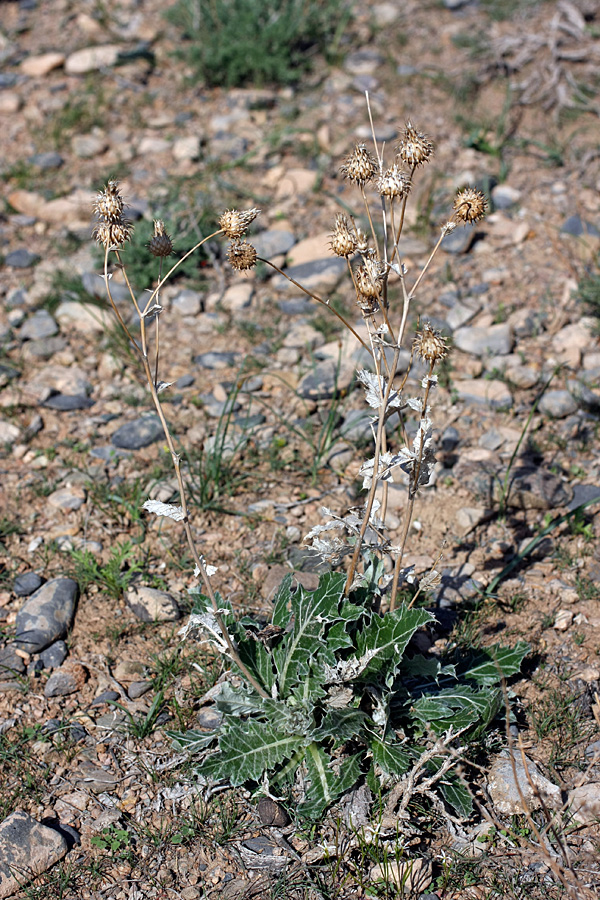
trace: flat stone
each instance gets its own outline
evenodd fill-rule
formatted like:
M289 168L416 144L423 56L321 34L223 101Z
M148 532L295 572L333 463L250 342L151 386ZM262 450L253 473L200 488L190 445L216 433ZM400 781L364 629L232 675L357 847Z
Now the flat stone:
M15 626L16 630L15 646L30 653L39 652L57 640L65 637L73 621L79 588L74 579L58 577L47 582L29 597L17 614Z
M544 777L534 763L525 756L526 770L520 753L516 754L514 761L516 781L508 751L504 751L493 763L488 776L488 790L496 812L503 816L522 815L529 811L541 808L542 800L549 809L559 809L562 804L560 788ZM524 807L517 785L517 781L527 806ZM535 790L529 782L533 783Z
M524 465L511 471L508 487L509 492L508 501L510 506L526 509L551 509L561 506L566 506L572 498L572 489L569 485L564 483L555 475L542 467Z
M571 511L583 504L592 500L600 500L600 487L588 483L583 484L575 484L573 487L573 493L572 498L567 507Z
M373 417L365 410L352 410L345 416L340 428L340 433L343 438L353 443L372 440L373 433L372 429Z
M57 151L46 151L41 153L33 154L28 161L42 170L50 170L60 168L64 163L64 159Z
M197 355L193 359L194 363L208 369L214 370L227 368L235 365L239 355L233 352L226 352L211 351Z
M566 390L549 390L544 393L538 405L538 411L556 419L564 418L576 412L578 406L577 402L570 392Z
M592 782L576 788L568 793L569 812L572 816L574 820L584 825L596 825L600 819L600 782Z
M326 294L335 289L342 278L347 272L347 264L345 260L337 257L325 258L295 266L288 267L285 271L288 277L303 285L307 289L319 295ZM274 289L278 291L290 293L298 290L297 286L292 283L283 275L276 275L271 282Z
M20 248L10 252L4 257L4 264L9 267L22 269L32 267L40 260L40 256L37 254L32 252L25 248Z
M198 159L201 153L200 138L196 135L189 135L177 139L173 142L172 149L173 158L177 161L194 160Z
M468 305L457 300L449 310L445 317L445 319L450 329L453 331L460 329L473 319L480 309L480 305Z
M62 640L56 641L40 653L40 659L42 662L45 669L56 669L62 665L68 654L68 649L66 643Z
M128 692L129 699L135 700L145 695L152 687L152 681L137 681L131 683Z
M108 140L105 135L97 134L77 134L73 136L71 143L72 150L75 156L81 159L91 159L103 153L108 148Z
M284 338L283 342L283 346L287 348L305 348L312 350L322 346L325 341L323 334L307 323L296 323L290 329Z
M511 352L513 340L510 326L507 322L487 327L479 327L475 326L459 328L454 333L453 338L455 346L462 351L480 357L488 355L505 355Z
M86 501L87 494L84 488L80 487L64 487L53 492L47 497L47 501L51 506L68 511L74 511L80 509Z
M540 373L531 367L524 365L508 365L505 370L506 379L519 388L528 389L535 386L539 382Z
M74 395L80 395L89 394L92 389L92 385L86 373L78 366L48 365L27 385L34 390L38 386L51 389L59 394Z
M92 707L104 705L108 703L118 701L121 695L117 692L112 690L106 690L97 695L94 699L91 704Z
M0 445L6 445L10 446L20 440L22 432L20 428L12 423L4 420L0 420Z
M24 349L24 353L28 357L33 357L37 359L49 359L66 348L67 343L64 337L57 335L52 337L28 341Z
M114 66L117 61L122 48L120 45L115 44L113 45L99 45L82 49L69 55L65 62L65 71L69 74L82 74L104 68Z
M485 521L490 514L490 510L483 507L463 507L456 512L457 533L459 536L464 537L480 524Z
M554 629L562 632L567 631L573 622L574 614L572 610L561 609L557 612L553 626Z
M0 824L0 896L1 900L19 892L25 883L44 872L67 854L69 845L59 831L42 825L25 812L17 809Z
M43 583L43 579L36 573L31 571L22 573L15 578L12 589L15 594L20 597L26 597L30 595L39 588Z
M44 689L44 697L49 698L62 696L66 696L81 690L87 679L88 675L87 670L81 665L74 663L68 663L55 670L49 678Z
M43 77L53 70L62 66L65 61L65 54L58 52L50 52L40 55L27 57L21 64L21 72L26 75L33 77Z
M153 415L139 418L120 427L111 437L111 441L114 446L121 449L134 450L140 449L150 445L164 436L163 428L159 418Z
M0 649L0 680L5 681L15 678L25 672L25 663L21 656L18 655L13 647L9 645Z
M137 680L141 680L141 677L145 675L147 667L145 663L140 660L132 659L126 659L118 663L113 670L113 677L120 683L132 682Z
M265 259L270 259L276 256L287 254L294 246L296 242L294 235L291 231L282 229L272 229L260 233L252 237L252 242L259 256Z
M47 398L43 404L44 407L64 412L76 410L87 409L93 406L95 401L89 397L84 395L72 395L56 393Z
M453 255L457 255L467 253L473 242L475 235L473 227L459 227L445 236L442 240L441 245L441 249L445 252Z
M201 312L203 304L203 295L197 291L189 289L185 289L175 296L171 302L171 308L178 313L185 316L196 316Z
M521 192L517 189L505 184L500 184L492 188L491 195L494 207L499 210L507 209L518 203L521 198Z
M567 383L568 390L576 401L579 407L595 413L600 409L600 394L598 390L594 390L588 386L583 378L581 380L575 379L569 379ZM593 381L598 381L594 377Z
M39 310L26 320L20 330L19 335L22 340L35 340L47 338L57 334L59 330L59 326L53 317L45 310Z
M16 92L3 89L0 92L0 114L9 115L13 115L19 111L23 104L22 97Z
M96 794L104 793L105 792L110 793L114 791L118 784L118 778L114 775L104 769L90 766L85 768L82 778L78 781L78 785L82 790L91 791Z
M82 303L75 301L64 300L58 306L55 313L56 318L63 328L73 328L85 334L104 333L113 322L113 315L111 311L91 303Z
M254 289L254 285L249 281L243 282L241 281L234 284L226 290L221 300L221 306L228 311L233 312L248 308L251 304Z
M336 393L344 391L349 387L354 373L352 365L343 365L339 367L332 361L326 361L319 364L305 375L298 384L297 391L300 396L306 399L320 400L332 398Z
M142 586L138 586L129 589L125 595L125 600L136 617L145 622L164 621L177 621L181 616L181 612L175 600L169 593L153 588Z
M513 399L509 389L504 382L480 378L453 382L453 388L457 393L459 398L469 404L487 406L494 409L501 408L508 408L512 406Z
M596 237L600 236L600 232L595 225L582 219L580 215L576 214L569 217L564 223L560 230L561 233L577 237L590 235Z

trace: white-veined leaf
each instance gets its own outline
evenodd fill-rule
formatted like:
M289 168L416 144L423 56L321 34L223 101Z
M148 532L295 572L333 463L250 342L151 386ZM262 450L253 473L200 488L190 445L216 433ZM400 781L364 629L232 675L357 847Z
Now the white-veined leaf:
M483 659L461 673L461 677L475 682L481 686L486 686L500 683L502 677L507 678L519 672L523 660L530 650L530 646L526 643L521 641L513 647L506 647L495 645L482 651Z
M227 780L234 787L242 784L246 781L259 781L263 774L291 757L299 749L309 740L303 735L284 733L268 722L251 720L241 724L232 724L221 737L219 744L219 752L207 758L199 769L199 774L205 777L209 776L217 780Z
M417 608L409 609L404 605L397 609L382 616L375 616L369 625L359 633L357 641L358 656L364 663L360 675L361 679L367 676L374 676L380 673L390 659L395 659L394 669L397 669L400 665L405 648L417 628L435 619L427 610Z
M411 763L411 757L402 747L389 741L383 741L376 737L372 737L369 742L373 757L374 762L380 767L385 774L399 776L403 775L408 769Z
M358 756L353 756L346 759L340 765L337 774L329 765L330 759L317 744L311 743L307 748L305 759L309 783L306 793L305 798L298 808L299 815L313 821L321 817L322 813L345 792L352 788L360 775L360 765Z
M167 504L156 500L149 499L144 503L142 508L158 516L162 516L170 518L176 521L182 521L185 517L182 508L171 504Z

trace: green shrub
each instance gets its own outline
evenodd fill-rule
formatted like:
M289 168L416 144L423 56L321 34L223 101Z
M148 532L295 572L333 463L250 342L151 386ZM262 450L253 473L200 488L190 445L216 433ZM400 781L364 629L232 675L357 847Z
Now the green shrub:
M218 0L178 0L166 13L169 21L179 27L190 43L183 51L183 55L208 85L233 87L248 84L288 84L296 82L310 66L314 54L320 52L331 56L351 15L348 0Z

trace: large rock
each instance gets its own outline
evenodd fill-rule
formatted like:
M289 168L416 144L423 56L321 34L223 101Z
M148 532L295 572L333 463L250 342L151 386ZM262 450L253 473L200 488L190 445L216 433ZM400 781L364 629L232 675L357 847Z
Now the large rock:
M150 445L164 435L162 424L157 416L153 415L139 418L122 426L114 432L110 440L114 446L122 449L133 450L140 449Z
M521 815L528 811L539 809L543 804L550 809L559 809L562 804L560 788L552 783L542 775L534 763L526 757L524 762L520 753L516 752L513 765L507 750L503 752L493 763L488 776L488 790L496 812L504 816Z
M15 646L30 653L40 652L55 641L65 637L73 621L78 593L77 582L69 578L57 578L47 582L33 594L28 599L18 613L16 619L16 633Z
M24 811L16 810L0 824L0 900L6 898L20 890L22 886L36 876L46 871L67 853L68 847L66 840L60 833L39 823Z
M568 794L569 812L573 816L574 820L584 825L592 825L597 824L600 820L600 782L592 782L576 788Z

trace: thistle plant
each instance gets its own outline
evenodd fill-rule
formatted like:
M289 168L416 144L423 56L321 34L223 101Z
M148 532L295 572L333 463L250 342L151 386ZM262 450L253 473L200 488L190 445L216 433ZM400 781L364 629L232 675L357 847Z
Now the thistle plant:
M418 493L429 483L435 462L431 402L437 382L435 370L448 351L444 338L425 321L412 339L409 369L399 378L399 362L412 309L442 239L456 227L475 223L485 214L485 196L470 187L459 191L434 247L418 276L409 284L400 244L410 192L417 173L433 157L433 143L410 122L401 131L392 164L385 165L382 150L373 136L373 151L360 143L342 164L341 174L358 189L368 225L364 232L353 217L337 215L331 232L330 251L347 262L349 280L363 325L353 326L323 298L284 275L311 298L330 309L368 352L373 365L356 373L372 412L373 453L360 467L366 497L363 505L339 517L325 509L330 521L314 527L306 539L332 565L313 592L294 584L291 574L279 585L270 622L239 616L229 600L213 589L210 568L195 543L178 454L161 406L161 394L170 384L159 381L161 289L182 259L162 275L162 265L173 247L159 221L152 242L160 265L158 281L142 309L130 286L131 298L140 323L140 337L134 337L112 299L109 261L112 253L129 286L121 249L131 234L118 185L111 181L96 201L96 238L105 248L104 278L110 304L140 359L154 405L162 423L177 478L179 506L147 500L145 510L181 522L195 563L192 612L183 636L199 631L227 661L231 673L214 700L224 719L217 731L172 734L178 744L199 753L198 775L207 783L223 781L294 803L298 816L315 821L344 793L365 779L374 793L395 785L391 803L403 815L412 796L419 793L438 805L445 801L464 816L472 810L469 791L453 770L468 748L468 740L483 732L501 708L500 680L517 672L528 647L497 648L446 661L407 653L412 636L435 619L427 609L398 603L400 585L413 577L402 563ZM279 271L269 260L261 260L246 233L260 210L230 210L221 215L218 229L187 253L220 234L229 240L227 255L233 269L244 273L259 261ZM407 503L399 542L394 546L385 532L388 483L399 474L406 481ZM416 413L417 431L411 443L389 444L385 424L395 416L399 434L406 434L404 416ZM413 397L406 387L412 367L420 364L419 392ZM419 592L432 588L440 576L433 570L419 583ZM400 285L399 309L390 299L392 281ZM394 562L386 572L386 556ZM346 562L346 571L332 571Z

